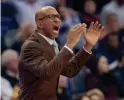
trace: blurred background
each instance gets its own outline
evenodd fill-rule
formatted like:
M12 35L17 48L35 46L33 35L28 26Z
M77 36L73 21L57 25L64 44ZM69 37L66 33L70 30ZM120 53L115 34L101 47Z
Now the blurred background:
M36 28L35 19L34 20L36 10L43 6L49 5L55 7L58 11L60 13L62 22L59 36L56 40L62 47L66 41L66 37L69 29L76 24L81 23L85 23L89 26L90 22L94 21L98 21L105 26L105 31L101 35L97 45L93 48L93 52L91 56L86 64L77 76L73 78L68 78L60 75L59 86L57 93L58 100L116 100L124 100L124 0L1 0L1 96L1 100L15 100L18 95L19 89L18 66L19 55L20 53L21 47L24 41L33 33ZM83 36L73 50L76 54L84 43Z

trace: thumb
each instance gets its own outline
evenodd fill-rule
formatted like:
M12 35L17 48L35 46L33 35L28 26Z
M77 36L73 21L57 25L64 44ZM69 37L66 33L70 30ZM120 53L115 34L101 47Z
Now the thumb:
M83 32L82 35L85 36L86 34L86 28L83 28Z

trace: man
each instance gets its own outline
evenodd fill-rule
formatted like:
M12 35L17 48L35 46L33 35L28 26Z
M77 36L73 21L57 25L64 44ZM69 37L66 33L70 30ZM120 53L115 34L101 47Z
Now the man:
M116 67L117 68L114 68L111 72L116 80L118 89L119 89L119 92L120 98L124 98L124 84L123 86L124 80L124 52L121 52L118 58L118 63Z
M11 86L14 87L15 86L18 81L19 83L18 78L18 64L19 58L18 54L15 50L9 49L5 50L2 54L1 59L2 66L2 70L1 73L2 71L1 75L10 82Z
M60 23L61 23L59 14L58 13L55 8L48 6L46 6L37 11L35 18L37 27L37 31L23 44L20 57L19 66L20 87L19 100L57 100L56 95L57 85L60 74L61 74L68 77L72 77L78 74L82 67L85 63L89 56L91 52L92 47L95 45L101 32L103 31L103 27L100 27L100 23L99 25L97 21L94 25L94 23L92 23L87 34L86 33L86 25L84 24L79 24L74 27L70 30L68 34L67 41L64 47L59 51L55 39L58 36L60 27ZM72 50L80 38L83 32L84 36L84 37L86 41L86 42L85 46L75 55L74 55Z
M22 43L23 45L24 41L28 39L33 32L34 34L35 28L33 25L34 24L28 23L24 23L26 24L21 25L18 32L17 32L15 41L13 43L11 47L11 48L15 50L20 54Z

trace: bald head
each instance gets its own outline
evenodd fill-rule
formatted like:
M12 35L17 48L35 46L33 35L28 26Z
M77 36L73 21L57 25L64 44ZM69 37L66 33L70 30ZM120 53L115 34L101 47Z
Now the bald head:
M37 30L42 34L52 39L54 39L58 36L61 22L60 16L56 9L54 7L48 6L46 6L41 8L36 12L35 16L35 20L37 25Z
M37 20L49 14L49 10L54 9L52 10L56 10L54 7L50 6L43 6L45 7L41 7L36 13L35 16L35 20L37 23Z

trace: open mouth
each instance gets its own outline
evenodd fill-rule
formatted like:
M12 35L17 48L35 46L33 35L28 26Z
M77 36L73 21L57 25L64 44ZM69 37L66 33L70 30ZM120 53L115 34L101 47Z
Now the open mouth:
M55 31L59 31L59 27L58 26L54 26L53 28Z

